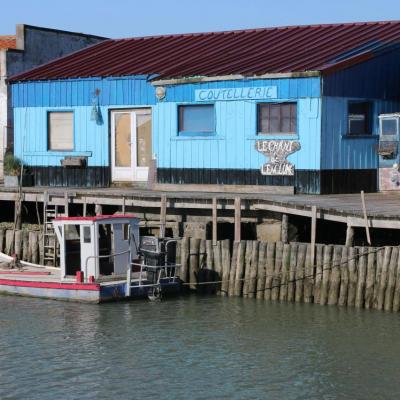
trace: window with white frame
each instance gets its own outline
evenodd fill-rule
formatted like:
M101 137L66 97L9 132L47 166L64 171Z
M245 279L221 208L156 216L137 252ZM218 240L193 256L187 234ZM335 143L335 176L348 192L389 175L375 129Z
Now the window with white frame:
M59 151L70 151L74 149L74 116L73 112L52 112L48 112L48 150Z

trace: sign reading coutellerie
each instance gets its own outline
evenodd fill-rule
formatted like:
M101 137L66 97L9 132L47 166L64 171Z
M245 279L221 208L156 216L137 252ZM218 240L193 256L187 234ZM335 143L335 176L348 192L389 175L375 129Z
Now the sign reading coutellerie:
M286 176L290 176L294 175L294 165L287 161L287 157L301 148L299 141L287 140L257 140L255 144L255 149L270 158L269 162L262 165L261 168L261 174L274 176L279 175Z
M248 100L271 99L277 99L277 86L266 86L264 87L253 87L231 88L211 89L207 89L195 90L195 101L213 101L220 100L224 101L231 100Z

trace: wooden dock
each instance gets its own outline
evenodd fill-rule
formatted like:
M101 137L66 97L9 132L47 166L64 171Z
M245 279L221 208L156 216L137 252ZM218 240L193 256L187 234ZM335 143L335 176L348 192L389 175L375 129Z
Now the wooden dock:
M394 229L400 229L400 192L375 193L365 194L365 216L363 212L361 194L327 195L287 195L283 194L214 192L149 190L144 188L120 187L98 189L76 188L31 187L22 189L22 201L42 203L47 195L49 204L65 205L80 204L85 210L87 205L105 206L109 205L118 207L124 212L127 207L159 214L161 226L165 228L166 218L178 210L183 213L189 210L210 214L214 227L222 214L231 215L231 219L235 224L235 241L240 240L240 231L239 227L244 214L257 215L258 211L265 211L285 215L292 215L308 217L313 221L320 220L332 221L346 224L348 228L359 227ZM18 201L19 195L18 190L0 187L0 201ZM215 233L216 229L213 229L213 239L217 240Z

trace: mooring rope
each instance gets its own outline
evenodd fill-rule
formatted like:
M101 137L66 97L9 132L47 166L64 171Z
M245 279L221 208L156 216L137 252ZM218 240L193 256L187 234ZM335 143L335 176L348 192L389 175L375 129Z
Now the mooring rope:
M324 271L332 270L334 268L340 267L346 265L350 261L355 260L361 257L378 252L385 249L386 246L382 246L366 252L357 254L353 257L347 257L346 260L340 262L325 268L323 266L329 264L326 262L321 265L322 269L318 272L313 272L312 274L306 275L293 279L286 281L288 282L281 283L253 291L244 293L247 294L255 294L259 292L270 290L284 286L303 280L313 278L319 275L322 275ZM214 281L202 282L185 282L181 285L188 286L197 286L218 284L242 281L257 281L257 276L256 278L252 277L253 278L243 278ZM271 278L273 279L280 278L284 275L282 272L275 274L271 275L265 275L263 279ZM287 270L287 273L293 272L297 274L298 273L307 271L304 266L301 270ZM227 293L227 290L219 290L220 292ZM319 266L314 265L309 268L315 268Z

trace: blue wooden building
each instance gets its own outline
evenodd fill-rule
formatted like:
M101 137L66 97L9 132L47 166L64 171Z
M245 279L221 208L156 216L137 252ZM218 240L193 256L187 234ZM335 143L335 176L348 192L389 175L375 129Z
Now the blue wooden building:
M389 162L379 155L379 115L400 111L400 22L387 22L302 26L197 34L160 36L106 41L14 77L10 81L12 85L15 128L15 152L34 173L36 185L105 187L120 182L143 182L156 177L158 184L218 185L250 191L256 185L270 190L320 194L379 190L380 165L397 164L397 151ZM392 136L396 146L399 138Z

